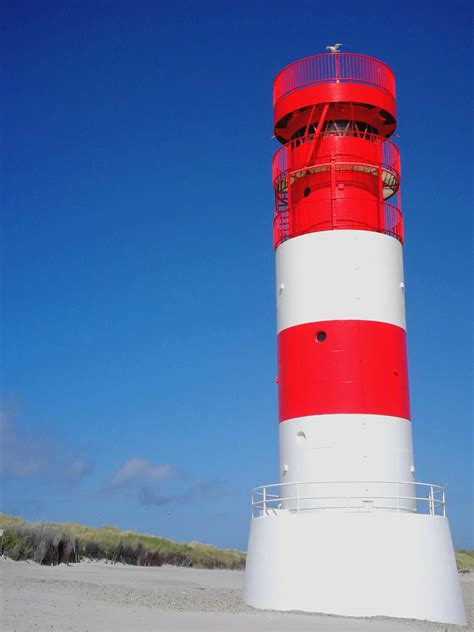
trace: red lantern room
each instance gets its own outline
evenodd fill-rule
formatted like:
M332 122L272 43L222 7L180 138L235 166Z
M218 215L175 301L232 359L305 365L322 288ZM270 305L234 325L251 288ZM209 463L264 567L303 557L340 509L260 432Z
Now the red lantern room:
M277 75L274 85L274 129L276 138L283 144L273 157L273 179L275 192L274 247L288 238L316 231L343 229L370 230L392 235L403 242L403 226L400 205L400 163L398 147L389 140L396 127L395 82L391 69L380 61L363 55L335 52L302 59L287 66Z

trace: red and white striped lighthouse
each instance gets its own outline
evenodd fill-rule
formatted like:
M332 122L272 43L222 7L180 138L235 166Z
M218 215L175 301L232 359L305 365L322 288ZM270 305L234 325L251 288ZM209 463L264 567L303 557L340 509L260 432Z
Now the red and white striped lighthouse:
M386 615L456 623L465 622L445 505L444 490L436 485L415 483L407 365L403 261L403 221L400 204L400 163L398 147L390 140L396 126L395 80L392 71L379 60L360 55L335 52L302 59L284 68L274 81L274 131L281 146L273 157L273 181L275 192L274 243L276 252L276 278L280 452L280 483L254 489L244 596L248 604L264 608L313 611L358 616ZM345 577L341 577L338 555L343 560Z

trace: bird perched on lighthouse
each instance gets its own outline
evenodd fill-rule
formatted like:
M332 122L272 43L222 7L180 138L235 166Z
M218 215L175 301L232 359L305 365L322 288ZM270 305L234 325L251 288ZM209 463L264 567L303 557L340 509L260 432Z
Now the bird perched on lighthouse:
M326 47L326 51L327 50L331 53L338 53L340 52L339 48L342 47L342 43L337 43L334 45L330 45Z

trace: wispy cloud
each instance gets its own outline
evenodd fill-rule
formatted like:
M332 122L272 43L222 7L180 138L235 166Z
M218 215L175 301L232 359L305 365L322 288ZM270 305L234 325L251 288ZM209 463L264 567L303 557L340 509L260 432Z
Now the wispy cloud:
M91 465L86 460L82 459L70 449L68 445L50 437L46 438L33 426L22 423L17 413L6 411L0 411L0 477L6 479L54 478L58 480L72 482L81 480L91 471Z
M107 483L107 488L116 490L136 485L140 486L159 483L177 478L179 474L177 470L168 464L154 464L140 457L134 457L124 463Z
M92 468L91 464L87 461L80 458L76 458L70 463L66 466L64 471L65 477L69 480L75 480L83 478L91 472Z
M142 504L146 506L159 506L171 504L186 504L202 498L216 498L226 495L228 491L228 485L226 481L216 480L210 481L198 482L177 493L156 493L152 490L148 488L143 488L140 492L139 499Z
M185 484L186 478L180 470L169 464L153 463L141 457L134 457L125 462L110 478L106 483L104 488L106 492L123 493L134 496L144 507L191 503L197 499L206 497L213 498L224 495L227 490L227 482L216 480Z

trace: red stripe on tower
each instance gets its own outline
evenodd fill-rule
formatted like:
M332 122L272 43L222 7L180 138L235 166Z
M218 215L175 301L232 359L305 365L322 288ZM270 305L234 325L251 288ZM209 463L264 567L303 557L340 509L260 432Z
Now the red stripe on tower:
M385 323L366 321L344 320L312 323L287 328L278 335L279 397L280 421L312 415L347 413L361 413L410 418L405 331L400 327Z

